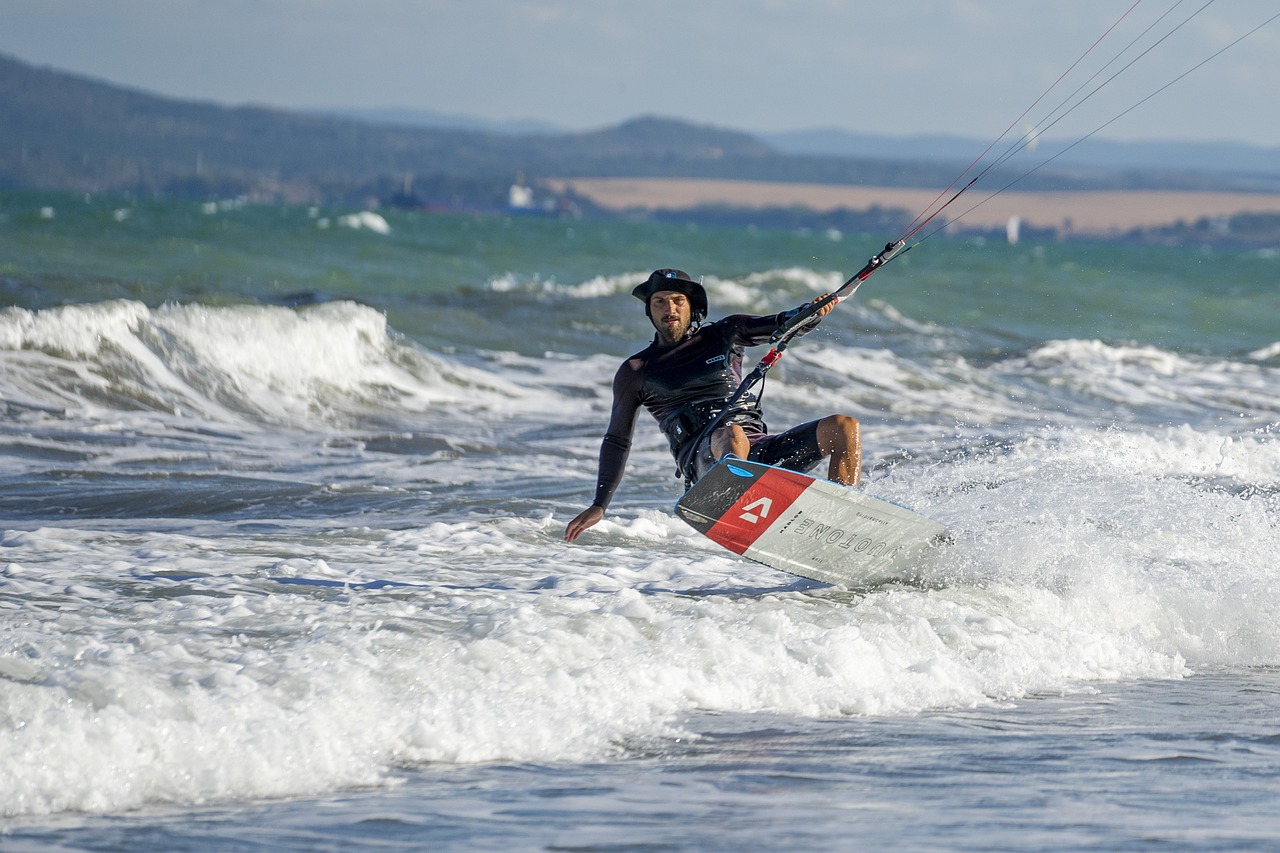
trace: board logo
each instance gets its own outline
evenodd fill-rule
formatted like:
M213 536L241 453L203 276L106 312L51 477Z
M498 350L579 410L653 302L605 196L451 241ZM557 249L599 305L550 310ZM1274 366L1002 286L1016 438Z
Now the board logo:
M756 524L763 520L768 518L772 507L772 499L767 497L762 497L743 507L744 511L740 514L739 518L752 524ZM758 514L752 511L757 510Z

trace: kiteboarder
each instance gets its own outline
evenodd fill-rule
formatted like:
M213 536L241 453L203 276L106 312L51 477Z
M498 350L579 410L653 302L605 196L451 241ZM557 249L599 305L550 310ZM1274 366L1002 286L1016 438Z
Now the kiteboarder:
M771 335L807 306L774 315L757 316L737 314L703 326L709 306L705 288L680 269L658 269L631 292L642 302L656 333L649 347L625 360L614 377L612 412L600 453L597 483L593 504L568 523L564 536L569 543L600 521L623 476L640 407L655 417L688 486L726 454L804 472L827 457L829 480L856 487L860 481L861 455L859 422L851 415L835 414L770 435L756 397L746 394L726 413L722 412L741 382L743 348L768 343ZM834 298L817 311L799 333L810 332L835 305Z

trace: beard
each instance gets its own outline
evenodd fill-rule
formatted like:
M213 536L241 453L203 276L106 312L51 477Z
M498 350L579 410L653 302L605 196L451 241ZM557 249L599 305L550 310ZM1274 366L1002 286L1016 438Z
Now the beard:
M654 323L659 337L663 342L669 345L680 342L686 335L691 325L691 320L687 318L673 318L673 322L666 322L667 318L662 318Z

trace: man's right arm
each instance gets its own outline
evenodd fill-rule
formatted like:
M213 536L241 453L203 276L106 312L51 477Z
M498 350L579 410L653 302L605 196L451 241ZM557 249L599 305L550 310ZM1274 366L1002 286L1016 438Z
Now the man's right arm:
M601 445L595 494L592 505L573 519L566 528L565 541L573 542L587 529L600 521L622 479L640 406L638 392L639 385L637 372L624 363L615 376L613 387L613 404L609 426Z

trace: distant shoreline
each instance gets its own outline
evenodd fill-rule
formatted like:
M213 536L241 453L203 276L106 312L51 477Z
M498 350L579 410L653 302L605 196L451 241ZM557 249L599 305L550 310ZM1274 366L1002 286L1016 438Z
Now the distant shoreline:
M1226 217L1241 213L1280 213L1280 194L1148 190L1057 192L1005 192L988 200L991 191L976 186L953 204L944 215L951 220L963 213L962 225L967 228L1002 228L1016 215L1024 227L1050 228L1065 236L1116 236L1132 231ZM940 190L744 181L665 178L576 178L545 181L554 193L573 192L610 211L686 210L709 204L743 208L800 207L822 212L839 209L900 208L915 216L940 196Z

